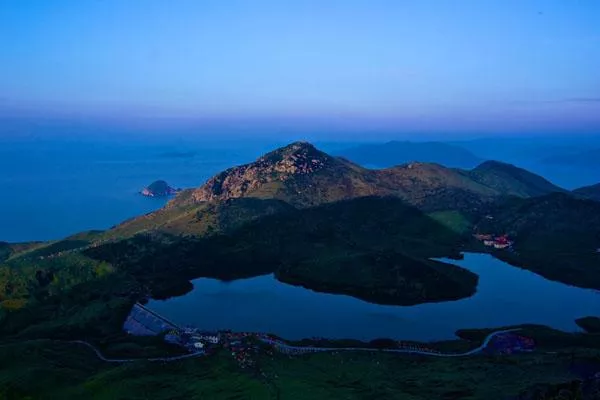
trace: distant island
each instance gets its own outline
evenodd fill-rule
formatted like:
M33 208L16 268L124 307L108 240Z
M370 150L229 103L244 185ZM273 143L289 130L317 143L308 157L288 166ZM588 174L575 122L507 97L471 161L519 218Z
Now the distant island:
M143 196L150 197L164 197L174 195L181 191L181 189L176 189L170 186L166 181L162 180L157 180L142 190L141 193Z

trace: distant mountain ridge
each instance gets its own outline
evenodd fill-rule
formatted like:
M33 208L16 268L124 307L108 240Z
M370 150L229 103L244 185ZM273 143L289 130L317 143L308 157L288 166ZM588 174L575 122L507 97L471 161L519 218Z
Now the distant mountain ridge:
M364 166L375 166L381 168L385 168L417 161L421 162L442 164L447 167L456 168L473 168L484 160L475 155L470 151L459 146L441 142L422 142L400 141L391 141L386 143L366 144L361 145L336 152L336 154Z

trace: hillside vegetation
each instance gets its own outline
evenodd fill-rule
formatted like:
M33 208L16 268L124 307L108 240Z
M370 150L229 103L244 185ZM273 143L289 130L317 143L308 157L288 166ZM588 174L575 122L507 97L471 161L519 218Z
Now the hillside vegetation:
M600 289L600 215L600 203L588 200L581 200L566 194L556 193L545 196L527 199L513 199L499 204L489 211L493 219L484 218L477 226L477 230L483 233L506 233L515 238L514 253L506 252L497 253L501 258L533 271L547 278L582 287Z
M540 196L556 192L563 193L568 191L553 184L544 178L528 171L510 164L494 161L486 161L472 170L466 173L470 178L505 195L523 197L531 197Z
M582 187L574 190L573 193L584 198L586 198L597 201L600 201L600 183L594 185Z

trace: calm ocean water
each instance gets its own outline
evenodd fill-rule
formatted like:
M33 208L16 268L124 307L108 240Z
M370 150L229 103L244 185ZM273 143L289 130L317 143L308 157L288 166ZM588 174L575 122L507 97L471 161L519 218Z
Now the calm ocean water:
M0 146L0 241L14 242L58 239L83 230L108 228L126 219L152 211L161 207L167 200L146 198L138 194L141 189L157 179L164 179L174 186L183 188L199 186L212 175L230 166L252 160L261 152L253 148L245 150L213 145L208 146L196 145L192 147L179 144L151 144L136 142L126 143L55 141L3 141Z

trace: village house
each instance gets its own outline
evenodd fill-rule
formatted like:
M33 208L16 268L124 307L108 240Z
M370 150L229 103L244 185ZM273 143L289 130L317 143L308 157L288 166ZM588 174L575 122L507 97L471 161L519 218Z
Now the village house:
M221 341L220 340L219 336L214 334L196 334L192 336L192 340L204 341L208 342L212 344L217 344Z
M482 241L484 245L489 247L493 247L497 249L505 249L511 247L513 243L506 234L498 236L496 236L489 234L475 234L474 237L478 240Z

